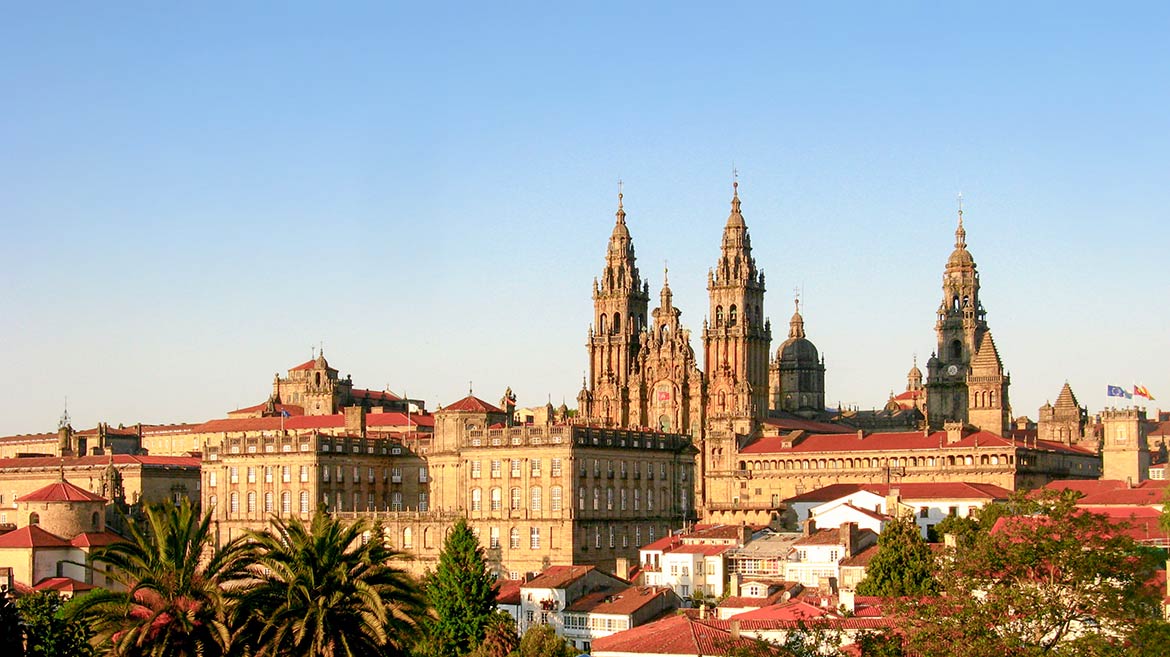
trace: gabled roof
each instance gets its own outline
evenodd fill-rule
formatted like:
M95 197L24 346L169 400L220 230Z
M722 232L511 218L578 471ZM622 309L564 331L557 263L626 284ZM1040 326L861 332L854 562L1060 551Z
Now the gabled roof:
M781 620L794 621L815 619L833 615L829 610L810 604L801 600L791 600L780 604L765 607L733 616L737 620Z
M733 639L729 631L711 626L711 621L703 621L681 614L668 616L658 621L594 640L590 645L594 653L607 652L661 655L711 655L726 654L729 648L738 646L749 647L755 645L752 640L744 637Z
M766 436L758 439L741 450L741 454L761 454L796 455L808 453L861 452L876 452L900 450L930 450L969 449L975 447L1025 448L1082 455L1093 455L1092 451L1077 445L1070 446L1057 442L1030 439L1026 441L1003 437L989 431L977 431L967 434L954 443L948 443L946 431L937 431L927 434L921 431L905 432L882 432L869 434L858 437L857 433L810 434L794 444L783 436Z
M1166 493L1165 488L1145 487L1139 488L1121 488L1088 494L1076 501L1078 506L1105 505L1161 505Z
M127 540L111 532L104 531L102 532L85 532L78 535L69 541L71 545L79 548L100 547L120 542L124 542Z
M7 533L0 535L0 548L66 548L71 547L69 542L35 525L29 525Z
M43 579L32 587L36 591L53 591L73 593L77 593L92 590L96 586L66 577L52 577Z
M594 592L584 596L573 602L564 609L568 612L620 615L629 615L650 604L662 598L672 595L672 588L663 586L654 586L644 587L635 586L622 589L613 589Z
M841 561L839 565L842 567L867 567L869 563L878 552L878 545L875 543L853 556L848 556Z
M866 517L883 522L889 520L890 516L859 507L850 503L847 503L835 506L820 512L819 516L838 508L846 508Z
M827 528L818 530L812 534L798 540L793 544L797 546L843 545L844 542L841 536L841 528ZM859 537L863 537L867 534L871 536L876 536L876 533L868 529L861 529L859 532Z
M523 588L557 589L564 588L594 570L595 566L550 566L544 570L536 577L521 586Z
M903 501L920 500L946 500L950 499L971 500L1007 500L1011 495L1011 491L992 484L965 482L911 482L895 484L834 484L784 500L785 504L802 503L822 503L832 501L860 491L865 491L883 497L896 490Z
M17 498L16 502L97 502L106 503L107 499L63 480L42 487Z
M469 395L442 408L443 411L458 411L488 413L503 413L504 411L489 403L472 395Z
M520 589L524 582L519 579L501 579L496 581L499 586L496 598L496 604L518 606L521 604L521 596Z

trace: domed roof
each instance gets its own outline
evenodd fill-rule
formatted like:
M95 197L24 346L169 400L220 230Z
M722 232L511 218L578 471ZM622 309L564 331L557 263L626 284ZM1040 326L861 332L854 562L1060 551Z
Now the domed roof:
M961 208L959 212L958 225L955 234L955 248L948 260L948 267L953 266L969 266L973 267L975 265L973 257L966 248L966 233L963 223L962 211Z
M777 357L782 364L794 364L804 366L810 366L819 365L819 356L817 348L811 341L803 337L796 337L787 340L778 347Z

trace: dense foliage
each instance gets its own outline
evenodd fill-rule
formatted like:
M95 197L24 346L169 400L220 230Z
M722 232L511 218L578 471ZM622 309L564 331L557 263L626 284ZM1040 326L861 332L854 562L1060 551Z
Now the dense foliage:
M393 563L402 556L385 545L382 528L363 521L345 524L325 514L316 514L309 525L299 520L272 519L272 531L252 532L239 557L248 567L230 586L234 626L242 628L245 642L257 656L349 657L356 655L408 655L417 637L417 622L424 614L425 607L410 577Z
M22 622L22 627L25 644L23 653L29 657L88 657L94 652L88 641L90 632L88 627L83 623L66 619L63 612L67 600L55 591L42 591L23 596L16 603ZM11 638L20 641L21 632L17 631ZM4 657L11 657L11 653L3 652Z
M557 636L552 626L544 624L537 624L529 628L524 634L516 651L512 652L510 657L574 657L580 653L562 638Z
M879 536L877 553L870 562L866 570L866 576L856 589L859 595L888 597L932 595L938 591L938 583L934 577L935 561L912 516L890 520Z
M459 519L451 529L444 543L436 570L428 575L424 583L424 590L433 615L425 624L426 640L415 653L438 657L448 657L467 654L484 640L485 627L495 611L498 587L487 567L482 546L464 519Z

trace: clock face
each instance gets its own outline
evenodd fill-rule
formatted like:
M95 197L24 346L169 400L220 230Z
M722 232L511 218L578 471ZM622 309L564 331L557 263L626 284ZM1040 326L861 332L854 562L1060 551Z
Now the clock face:
M957 365L952 364L947 369L947 373L952 376L958 373L958 369Z

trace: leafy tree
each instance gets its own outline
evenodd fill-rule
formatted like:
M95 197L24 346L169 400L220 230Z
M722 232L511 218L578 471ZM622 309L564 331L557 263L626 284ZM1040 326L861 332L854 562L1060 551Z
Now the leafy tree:
M485 635L483 640L476 649L470 653L471 657L506 657L519 647L520 639L516 632L516 621L509 613L497 610L489 619L485 627Z
M1159 519L1159 526L1165 536L1170 537L1170 488L1167 488L1163 494L1162 507Z
M443 657L466 654L483 640L485 627L496 608L497 585L487 569L482 548L477 538L464 519L459 519L452 528L444 543L436 570L427 577L424 586L426 596L435 616L425 624L427 638L415 653L436 655Z
M857 591L858 595L877 596L917 596L934 594L938 589L938 583L933 576L935 559L922 537L913 517L902 517L890 521L883 530L878 541L878 550L866 570L866 576L858 586Z
M413 579L394 564L402 555L388 547L382 537L382 527L361 520L347 525L325 513L317 513L310 522L273 518L271 531L249 531L250 542L239 556L247 570L233 581L231 594L236 603L235 621L255 655L267 657L290 655L309 657L352 657L358 655L407 655L417 633L417 619L424 615L424 606Z
M68 617L90 623L100 647L116 655L162 657L214 657L227 653L231 647L231 633L226 621L226 603L221 586L230 573L239 541L233 542L223 549L213 549L209 515L201 516L188 499L177 505L169 502L145 507L143 519L128 521L129 540L97 549L93 558L111 565L110 578L122 585L123 591L96 590L67 608Z
M980 523L976 518L959 516L948 516L929 530L932 542L940 542L948 535L954 535L957 545L965 547L974 543L975 535L980 529Z
M24 653L23 638L24 631L20 613L13 598L7 590L7 586L2 586L0 590L0 655L7 657L23 657Z
M518 648L508 657L574 657L581 653L562 638L557 636L552 626L544 624L538 624L529 628L521 639Z
M939 579L944 584L940 597L910 601L902 628L907 632L910 652L923 655L1083 655L1116 654L1142 629L1159 616L1158 593L1147 585L1159 558L1114 527L1107 518L1077 509L1074 496L1049 495L1035 500L1036 513L1007 516L1010 520L994 533L979 533L973 546L957 558L944 559Z
M24 596L18 599L16 605L22 618L25 641L25 653L30 657L87 657L94 652L88 641L90 633L88 627L82 623L65 619L61 613L67 601L57 592L44 591Z

